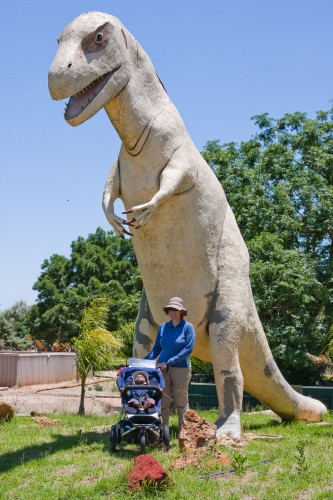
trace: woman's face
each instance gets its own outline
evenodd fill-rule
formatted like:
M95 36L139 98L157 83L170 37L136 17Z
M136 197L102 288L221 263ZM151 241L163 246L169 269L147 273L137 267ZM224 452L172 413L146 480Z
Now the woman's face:
M178 321L182 319L181 311L171 308L168 309L168 314L171 320L175 320Z

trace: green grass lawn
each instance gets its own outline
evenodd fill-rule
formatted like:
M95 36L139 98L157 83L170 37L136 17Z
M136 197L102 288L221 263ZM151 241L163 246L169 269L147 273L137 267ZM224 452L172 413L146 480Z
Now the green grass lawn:
M62 420L57 426L39 426L31 417L17 417L0 425L0 498L4 500L23 499L57 500L110 498L115 499L162 497L166 499L303 499L333 499L333 426L308 424L301 422L280 424L271 416L264 414L243 414L242 422L244 432L282 435L283 439L276 441L257 440L249 442L245 449L237 454L230 448L217 447L230 457L234 465L239 464L239 473L201 477L201 475L232 467L227 465L216 464L211 453L203 457L198 465L181 470L174 470L169 467L180 454L175 436L176 418L172 416L171 429L173 435L171 451L167 453L157 446L147 448L147 452L151 454L161 462L168 472L171 481L163 488L158 490L150 489L134 493L129 493L126 475L132 465L137 454L135 445L125 445L112 456L109 451L109 428L102 428L115 422L117 418L89 416L65 415L49 416ZM202 417L214 422L217 417L217 411L199 412ZM273 457L272 461L251 466L262 460L266 460ZM333 422L332 412L324 420Z

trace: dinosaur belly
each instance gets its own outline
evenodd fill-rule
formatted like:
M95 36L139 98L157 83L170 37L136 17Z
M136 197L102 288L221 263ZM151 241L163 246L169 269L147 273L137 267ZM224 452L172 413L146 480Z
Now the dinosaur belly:
M215 209L209 216L206 211L204 217L200 218L200 211L193 210L193 205L200 206L200 198L196 189L184 195L175 196L165 204L161 206L150 221L143 227L134 232L133 243L150 308L154 319L159 324L165 321L165 315L160 304L166 305L171 296L179 296L183 298L185 304L191 304L191 308L188 312L188 319L197 329L200 325L206 328L210 301L216 289L218 278L217 266L219 246L222 233L223 216L216 217Z
M207 328L210 305L220 278L218 270L218 257L220 248L227 202L221 185L200 154L189 140L187 144L187 155L185 160L188 164L189 180L183 188L160 205L147 224L138 229L130 228L134 235L132 239L150 310L154 320L158 324L165 322L166 318L162 308L172 296L181 296L186 304L191 304L187 319L194 325L197 333L196 348L207 348ZM147 143L144 157L132 158L122 149L120 156L120 173L121 197L127 209L148 202L160 188L160 175L168 161L167 151L169 144L167 140L158 157L154 152L154 141ZM175 149L174 143L169 149Z

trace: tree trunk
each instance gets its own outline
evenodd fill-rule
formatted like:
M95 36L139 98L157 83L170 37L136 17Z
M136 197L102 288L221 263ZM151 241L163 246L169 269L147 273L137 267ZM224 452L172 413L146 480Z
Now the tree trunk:
M85 376L81 378L81 389L80 404L78 414L81 415L85 415L84 399L85 397L85 388L86 376Z

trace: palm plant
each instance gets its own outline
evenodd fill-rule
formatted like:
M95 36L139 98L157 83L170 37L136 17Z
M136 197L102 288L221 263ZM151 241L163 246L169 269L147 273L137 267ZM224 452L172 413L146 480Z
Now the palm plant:
M109 305L109 299L103 298L93 299L90 305L83 312L83 317L80 324L80 335L72 339L75 348L77 368L81 382L81 391L80 404L78 414L83 416L85 413L84 401L85 395L85 386L88 375L90 371L98 371L107 370L114 361L117 356L122 343L115 338L113 334L106 329L108 319Z
M133 353L133 348L135 328L135 323L131 322L124 325L120 326L120 328L113 333L117 339L119 339L122 345L121 350L121 355L125 358L127 363L128 358L132 357Z

